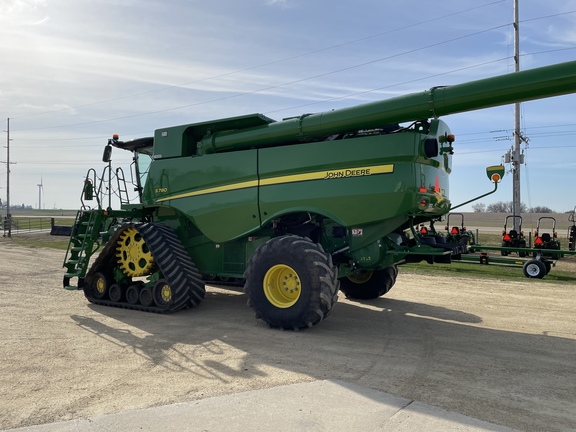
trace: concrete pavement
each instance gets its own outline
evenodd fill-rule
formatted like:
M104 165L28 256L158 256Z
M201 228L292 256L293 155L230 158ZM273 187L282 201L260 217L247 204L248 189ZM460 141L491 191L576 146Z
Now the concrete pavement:
M127 412L8 430L12 432L86 432L117 431L128 432L137 431L172 432L195 431L201 432L290 431L362 431L411 432L415 431L438 432L477 432L484 431L513 432L513 429L489 423L408 399L338 380L325 380L276 387Z

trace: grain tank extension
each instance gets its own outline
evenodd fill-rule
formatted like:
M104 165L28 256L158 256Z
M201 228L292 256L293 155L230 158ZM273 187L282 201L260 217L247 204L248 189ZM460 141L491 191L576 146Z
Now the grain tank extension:
M100 177L92 168L85 178L79 210L65 261L64 288L83 290L88 300L96 304L163 313L199 305L205 295L205 284L234 284L243 286L250 306L269 326L296 329L313 326L329 315L336 301L338 289L351 298L374 298L385 294L395 283L398 264L417 261L450 262L451 256L461 253L449 245L435 243L421 238L413 227L437 219L451 210L448 178L451 171L454 136L439 116L576 92L576 61L447 87L436 87L424 92L323 113L307 114L278 121L256 114L158 129L151 137L124 142L115 137L106 146L103 159L106 164ZM133 184L139 202L129 202L125 177L122 169L112 170L110 152L114 146L134 153ZM112 209L111 190L117 191L121 205ZM88 264L97 250L98 256Z

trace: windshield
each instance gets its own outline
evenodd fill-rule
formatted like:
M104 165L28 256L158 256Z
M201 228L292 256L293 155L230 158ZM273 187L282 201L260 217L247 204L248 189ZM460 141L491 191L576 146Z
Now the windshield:
M141 188L145 185L152 158L150 154L138 152L137 155L137 172L139 184Z

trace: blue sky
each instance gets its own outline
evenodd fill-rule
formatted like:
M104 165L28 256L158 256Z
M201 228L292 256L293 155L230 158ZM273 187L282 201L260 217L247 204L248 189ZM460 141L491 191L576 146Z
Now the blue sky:
M441 2L418 0L389 1L375 0L336 1L330 0L74 0L1 0L0 5L0 124L3 131L10 117L11 191L11 203L38 206L38 183L43 179L43 208L78 208L84 175L90 167L102 168L101 151L113 132L125 140L152 135L157 128L259 112L278 120L299 114L325 111L501 74L513 71L513 0L445 0ZM576 94L522 104L522 131L530 140L525 152L527 164L522 167L521 200L528 206L547 206L561 213L576 206L576 143ZM491 190L484 167L500 163L503 154L512 146L513 106L506 106L444 117L456 138L450 198L454 205ZM576 0L520 0L522 70L576 59ZM506 176L497 193L480 201L486 203L512 200L512 175ZM0 164L0 198L6 199L6 164ZM129 164L129 153L116 150L113 163ZM6 161L5 147L1 147L0 160ZM1 134L0 142L6 146L6 133Z

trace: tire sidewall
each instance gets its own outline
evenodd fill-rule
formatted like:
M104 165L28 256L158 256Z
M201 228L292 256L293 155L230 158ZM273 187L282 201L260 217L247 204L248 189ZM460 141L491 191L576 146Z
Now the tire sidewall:
M536 278L540 279L544 277L547 272L545 264L538 260L530 260L525 263L523 268L525 276L529 278ZM536 268L539 272L535 272Z
M389 292L392 287L395 283L398 272L398 266L394 265L381 270L373 271L370 278L363 283L358 283L346 277L341 279L340 289L347 297L351 299L368 300L377 298Z
M247 284L250 288L250 297L253 305L257 313L268 316L271 314L276 316L279 322L287 322L295 319L307 313L307 310L310 304L318 301L319 295L319 277L317 269L312 266L308 265L308 261L302 260L300 248L291 248L288 250L280 251L272 248L269 252L261 256L259 262L249 276L247 280ZM283 264L292 268L297 274L300 280L301 291L299 297L294 305L286 308L281 308L274 305L268 300L264 291L264 282L265 276L269 269L278 264Z
M248 303L256 313L257 318L264 320L269 326L295 330L310 327L316 324L329 315L336 302L339 283L337 279L337 269L332 263L330 256L324 252L321 246L312 242L306 238L293 235L274 238L258 248L249 261L246 272L246 281L244 289L249 298ZM264 288L264 282L266 274L271 268L279 264L288 266L296 272L300 281L300 295L294 304L285 308L275 306L266 296Z

